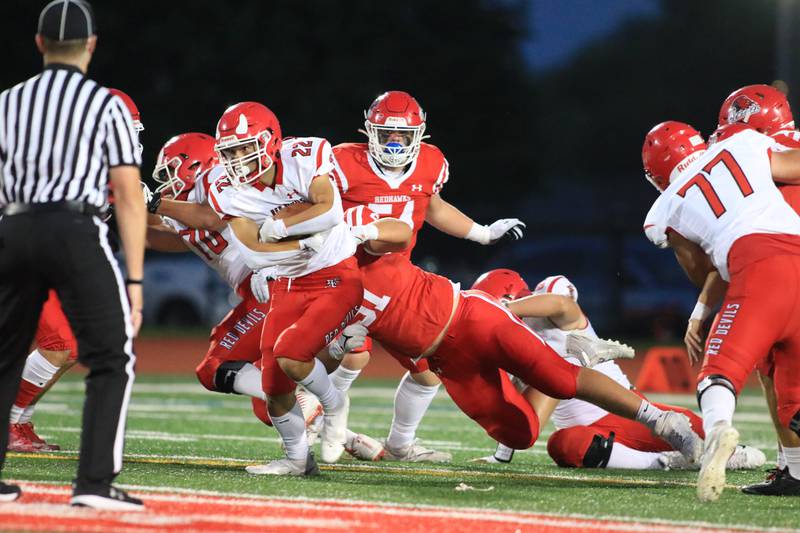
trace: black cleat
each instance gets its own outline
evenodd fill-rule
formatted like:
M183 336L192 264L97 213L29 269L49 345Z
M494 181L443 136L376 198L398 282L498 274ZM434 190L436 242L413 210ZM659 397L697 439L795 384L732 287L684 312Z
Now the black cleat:
M743 487L741 489L743 493L755 495L774 496L800 496L800 481L789 474L788 467L781 469L775 468L769 471L767 478L764 482Z
M11 502L17 500L21 495L21 490L19 486L0 482L0 502Z
M86 507L98 510L123 511L144 511L144 505L142 500L128 495L127 492L109 485L107 488L92 492L84 492L76 489L71 499L71 506Z

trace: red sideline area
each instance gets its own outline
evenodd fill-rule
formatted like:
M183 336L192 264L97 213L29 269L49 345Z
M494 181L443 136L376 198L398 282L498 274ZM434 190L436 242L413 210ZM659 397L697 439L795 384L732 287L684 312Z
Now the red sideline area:
M416 507L353 501L290 499L259 497L236 497L232 495L183 491L179 493L133 492L146 501L147 509L143 512L101 512L67 506L70 490L66 486L22 483L23 497L15 503L0 503L0 529L11 528L15 531L149 533L158 531L233 532L243 533L276 531L285 532L340 531L391 531L400 526L404 533L420 533L454 531L469 533L500 532L643 531L650 533L664 533L678 531L719 531L713 525L626 521L541 513L511 512L465 508L422 506Z

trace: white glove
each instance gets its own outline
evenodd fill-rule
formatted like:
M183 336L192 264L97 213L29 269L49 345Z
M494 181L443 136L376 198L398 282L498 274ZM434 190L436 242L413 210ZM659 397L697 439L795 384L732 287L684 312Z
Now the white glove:
M350 228L351 234L358 240L360 244L370 240L377 240L379 236L379 231L378 227L373 224L366 224L368 225L355 226Z
M283 220L276 220L272 218L266 218L265 220L259 229L259 241L266 243L275 242L288 236L288 231Z
M303 250L310 250L317 254L321 250L325 242L327 235L331 232L326 231L324 232L320 232L312 235L299 241L300 249Z
M250 283L252 292L256 299L260 303L267 303L271 299L267 282L275 278L273 269L269 268L263 268L253 272Z
M577 357L583 366L588 367L592 367L605 362L616 359L632 359L635 355L634 348L616 341L590 337L574 331L567 334L566 347L566 351L570 356Z
M150 203L153 197L153 194L148 185L144 182L140 182L144 198L144 202L146 206Z
M488 226L489 230L489 243L492 244L502 238L506 238L510 240L520 240L523 236L523 229L527 227L523 222L515 218L509 219L501 219L496 221Z
M341 360L343 355L364 345L368 332L367 328L361 324L351 324L344 329L342 333L333 340L328 346L329 355L334 359Z

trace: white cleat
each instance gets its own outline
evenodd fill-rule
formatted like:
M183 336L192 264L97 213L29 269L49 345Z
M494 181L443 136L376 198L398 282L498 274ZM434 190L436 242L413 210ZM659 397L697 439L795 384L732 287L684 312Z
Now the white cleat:
M744 445L738 445L733 453L727 462L727 470L754 470L763 466L766 462L766 456L762 451L756 448ZM669 451L660 454L659 461L664 469L675 470L699 470L700 465L689 465L685 457L676 451Z
M468 460L468 462L472 463L493 464L504 464L500 461L493 455L488 456L475 458Z
M323 425L321 433L320 454L322 462L327 463L336 463L341 457L345 450L347 423L349 412L350 400L347 394L340 393L343 400L338 410L325 412L323 419Z
M586 367L592 367L605 362L617 359L631 359L635 357L635 352L633 348L617 341L591 337L582 334L577 332L571 332L567 334L566 345L566 350L568 354L579 359L582 365Z
M346 452L356 459L366 461L380 461L385 456L385 451L381 443L377 440L363 434L357 434L348 430L347 433L347 441L345 447Z
M443 463L452 461L452 454L446 452L442 452L427 448L421 445L419 439L414 439L414 441L404 448L400 449L391 449L384 440L383 447L385 451L384 460L391 461L416 462L428 462Z
M653 433L669 443L673 449L678 451L686 458L688 465L693 465L698 463L702 454L703 446L703 441L693 430L689 419L686 415L673 411L664 411L664 414L656 421Z
M317 397L302 387L296 388L296 399L301 408L305 421L307 437L309 446L313 446L318 439L323 423L323 409Z
M739 438L739 432L727 422L717 422L707 438L705 449L702 459L702 463L697 483L697 495L699 500L703 502L717 501L724 489L726 478L726 467L730 458L735 451Z
M320 471L313 454L310 451L305 461L293 460L286 458L275 460L263 465L252 465L245 468L246 472L253 475L301 476L310 476L319 475Z

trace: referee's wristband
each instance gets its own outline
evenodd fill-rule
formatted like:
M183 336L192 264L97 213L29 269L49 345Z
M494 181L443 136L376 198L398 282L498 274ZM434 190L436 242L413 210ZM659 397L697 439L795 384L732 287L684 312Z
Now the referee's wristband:
M142 285L144 280L140 279L135 279L127 278L124 280L126 285L136 284L137 285Z

